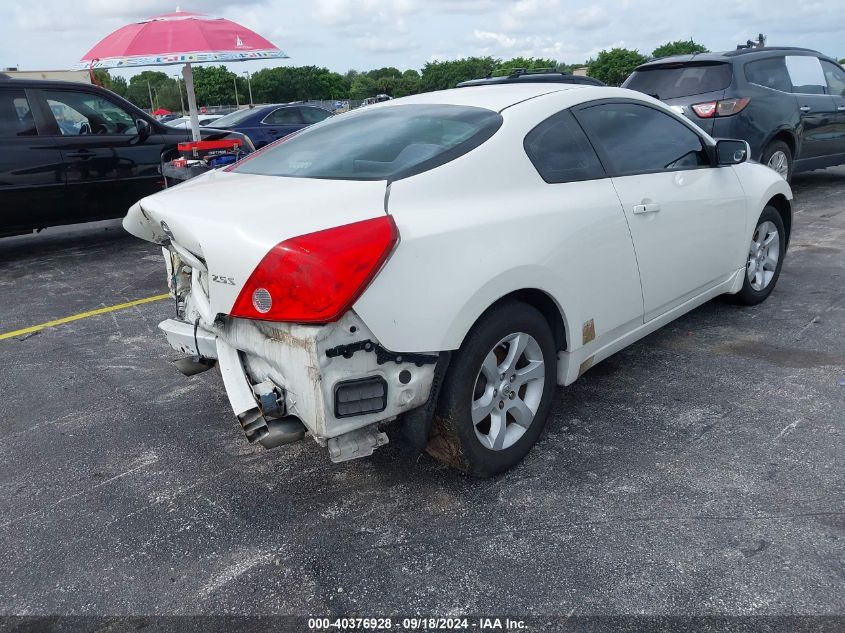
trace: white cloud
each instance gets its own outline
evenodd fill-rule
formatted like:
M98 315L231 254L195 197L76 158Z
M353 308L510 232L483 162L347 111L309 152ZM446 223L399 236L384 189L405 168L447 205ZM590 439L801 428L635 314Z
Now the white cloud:
M0 19L9 26L0 40L0 66L20 64L24 68L67 68L104 36L126 23L180 7L223 16L238 21L268 37L293 57L290 61L242 64L237 71L281 63L324 65L341 72L351 68L365 69L389 66L420 69L428 59L452 59L469 55L513 56L518 55L550 57L566 63L580 63L603 49L622 45L648 53L664 42L691 37L713 50L728 50L763 30L771 44L807 46L840 58L845 56L845 0L807 0L799 6L792 0L722 0L715 20L711 5L695 0L599 0L374 0L184 0L55 0L0 0Z

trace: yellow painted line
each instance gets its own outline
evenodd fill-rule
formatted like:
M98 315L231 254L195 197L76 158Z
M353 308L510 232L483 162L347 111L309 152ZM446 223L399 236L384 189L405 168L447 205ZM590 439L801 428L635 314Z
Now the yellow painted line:
M69 323L75 321L108 313L125 309L148 303L170 298L170 294L161 294L111 306L88 311L21 329L4 333L0 333L0 340L18 337L27 334L36 332L48 328Z

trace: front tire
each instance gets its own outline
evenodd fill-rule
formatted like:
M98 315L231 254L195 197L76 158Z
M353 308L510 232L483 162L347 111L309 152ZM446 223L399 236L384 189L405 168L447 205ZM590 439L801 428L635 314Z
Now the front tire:
M490 311L481 318L453 358L444 382L427 451L437 459L477 477L489 477L506 471L522 460L536 442L545 426L556 386L556 350L550 326L541 313L531 306L521 303L508 303Z
M774 207L766 206L758 221L751 238L746 266L746 272L742 289L736 296L737 301L746 305L755 305L764 301L772 292L778 280L784 259L786 244L786 233L782 218Z

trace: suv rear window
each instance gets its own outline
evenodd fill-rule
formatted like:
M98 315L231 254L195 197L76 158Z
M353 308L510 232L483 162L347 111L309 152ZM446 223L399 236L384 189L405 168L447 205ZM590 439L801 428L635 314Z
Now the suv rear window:
M450 105L400 105L367 109L329 118L257 153L234 168L235 172L263 175L346 180L396 180L427 171L455 159L477 147L490 138L502 125L502 117L494 111L482 108Z
M725 63L686 63L642 68L634 72L623 87L635 90L662 100L677 98L724 90L730 85L732 77L732 65Z

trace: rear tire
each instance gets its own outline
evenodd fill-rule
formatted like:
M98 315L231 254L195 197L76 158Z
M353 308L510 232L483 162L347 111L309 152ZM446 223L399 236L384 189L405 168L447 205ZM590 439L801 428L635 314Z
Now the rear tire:
M763 152L761 159L761 163L769 167L775 171L788 182L791 182L793 171L793 158L792 151L784 141L776 140L770 143Z
M522 460L538 439L545 425L552 402L556 385L556 351L551 328L541 313L531 306L521 303L508 303L489 311L477 323L453 358L446 376L436 412L427 452L437 459L476 477L489 477L506 471Z
M741 290L735 297L737 302L746 305L755 305L764 301L772 292L778 280L785 254L786 242L786 233L782 218L774 207L766 206L758 220L751 238L743 286Z

